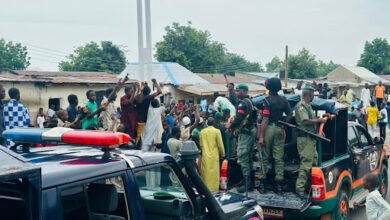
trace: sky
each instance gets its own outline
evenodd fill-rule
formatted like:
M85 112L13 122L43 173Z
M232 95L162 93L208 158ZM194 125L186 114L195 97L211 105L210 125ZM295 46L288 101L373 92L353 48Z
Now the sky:
M263 66L275 56L285 57L285 46L288 45L290 54L296 54L301 48L306 48L319 59L327 62L331 60L337 63L350 66L356 64L363 50L365 41L370 41L377 37L390 39L390 1L384 0L246 0L151 0L152 22L152 36L153 52L155 43L161 40L165 32L164 28L174 22L185 24L190 20L194 28L210 31L213 40L224 43L229 52L237 53L244 56L251 61L260 62ZM126 56L129 62L136 62L138 58L136 0L0 0L0 38L21 43L28 47L31 65L28 69L58 71L58 63L66 58L76 47L84 45L91 41L110 41L127 49Z

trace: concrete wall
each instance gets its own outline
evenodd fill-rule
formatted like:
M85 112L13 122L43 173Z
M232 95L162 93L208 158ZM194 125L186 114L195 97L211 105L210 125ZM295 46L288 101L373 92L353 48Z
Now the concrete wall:
M361 79L357 76L342 66L339 67L327 75L327 77L328 81L339 82L346 82L361 83Z

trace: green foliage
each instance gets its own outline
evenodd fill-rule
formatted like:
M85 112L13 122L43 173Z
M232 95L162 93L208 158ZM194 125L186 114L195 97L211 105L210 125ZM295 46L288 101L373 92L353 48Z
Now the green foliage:
M14 70L23 70L27 68L30 64L30 57L28 57L27 48L19 43L13 43L12 41L6 42L4 38L0 39L0 68L6 68Z
M303 48L303 49L299 51L297 55L289 55L288 66L289 72L288 74L289 78L293 78L302 79L308 78L312 79L327 75L329 73L338 67L339 65L332 62L326 63L321 60L316 60L316 56L310 53L307 49ZM278 72L281 70L285 70L284 62L279 59L278 57L274 57L270 62L266 64L267 72Z
M227 52L227 50L223 44L212 40L209 32L195 29L191 25L191 21L185 26L178 23L173 23L172 26L167 26L165 29L167 33L163 36L163 40L156 43L156 51L155 58L161 62L176 62L187 68L193 72L205 72L209 73L224 72L233 72L238 70L247 71L262 71L260 64L248 61L242 56Z
M390 45L386 39L384 38L376 38L371 42L366 41L365 44L364 48L364 52L361 54L360 59L358 62L358 66L360 66L364 67L373 72L377 74L390 74Z
M275 56L276 57L273 57L271 61L265 65L267 70L267 72L280 72L280 71L285 69L284 62L285 61L280 60L279 57Z
M224 65L218 66L218 68L217 72L226 73L233 75L235 71L256 72L264 72L264 70L260 64L255 62L251 62L247 60L242 56L237 54L231 53L226 53Z
M119 73L123 71L126 66L126 59L124 51L120 49L120 47L115 45L110 41L102 41L100 47L96 42L92 42L88 43L84 46L81 46L76 49L73 54L69 55L68 58L71 61L63 61L59 63L59 69L62 71L83 71L108 72Z

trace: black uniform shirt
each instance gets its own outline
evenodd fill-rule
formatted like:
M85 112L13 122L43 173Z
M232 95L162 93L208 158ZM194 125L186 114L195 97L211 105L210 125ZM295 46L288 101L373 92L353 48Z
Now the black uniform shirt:
M269 118L269 122L276 123L280 120L281 120L284 112L287 115L289 115L291 110L290 106L285 96L275 95L268 95L270 96L266 97L263 103L264 107L263 112L263 117L267 117Z
M246 124L247 125L243 126L248 128L252 126L256 125L257 117L257 113L256 109L254 109L252 110L252 104L254 108L254 104L251 101L248 95L242 99L240 99L237 108L237 112L236 116L233 121L231 125L231 129L233 129L233 130L238 127L248 114L250 114L250 115Z

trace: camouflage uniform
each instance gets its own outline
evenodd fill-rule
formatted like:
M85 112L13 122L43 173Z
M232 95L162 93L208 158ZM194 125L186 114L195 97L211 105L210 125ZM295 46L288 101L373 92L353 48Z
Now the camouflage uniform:
M308 135L303 132L298 132L297 143L297 147L300 158L300 165L298 177L296 183L296 191L303 192L304 191L309 178L311 169L314 164L315 167L318 163L318 154L316 148L316 139ZM295 120L299 128L315 133L317 132L317 127L315 124L311 125L304 125L303 122L305 120L309 120L314 119L315 113L311 107L312 106L301 101L297 106L295 112Z

